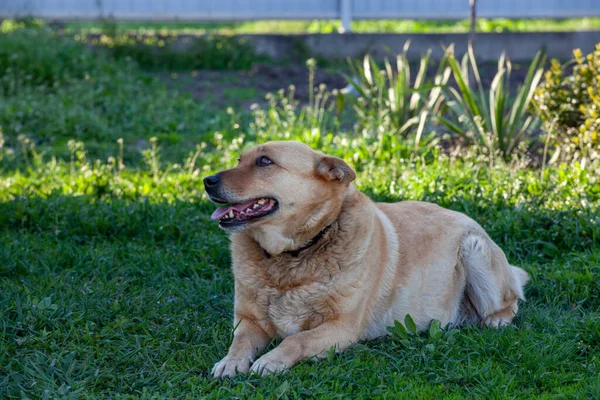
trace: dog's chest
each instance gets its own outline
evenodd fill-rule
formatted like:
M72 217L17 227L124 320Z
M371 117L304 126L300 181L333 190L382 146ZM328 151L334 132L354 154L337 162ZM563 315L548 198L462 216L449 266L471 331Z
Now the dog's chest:
M291 260L287 257L274 258L266 257L255 263L246 264L245 268L240 268L235 271L237 279L245 283L256 296L256 302L262 317L268 320L276 329L278 336L285 337L296 334L301 331L315 328L340 311L338 302L334 296L342 268L334 257L309 258Z
M328 312L326 308L327 299L323 294L325 289L325 285L317 284L312 284L302 287L283 291L276 289L269 289L263 293L264 297L261 302L266 309L266 313L271 321L276 327L278 335L283 338L297 333L301 331L313 328L321 324L325 318Z

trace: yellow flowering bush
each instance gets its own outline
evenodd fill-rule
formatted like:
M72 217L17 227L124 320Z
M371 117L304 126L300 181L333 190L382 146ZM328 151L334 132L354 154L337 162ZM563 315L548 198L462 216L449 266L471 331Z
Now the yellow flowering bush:
M591 160L600 158L600 43L591 54L584 55L580 49L574 50L574 59L566 64L562 65L556 60L552 60L550 69L545 74L544 81L536 91L534 98L534 107L537 114L544 123L544 128L549 132L562 161L577 160Z

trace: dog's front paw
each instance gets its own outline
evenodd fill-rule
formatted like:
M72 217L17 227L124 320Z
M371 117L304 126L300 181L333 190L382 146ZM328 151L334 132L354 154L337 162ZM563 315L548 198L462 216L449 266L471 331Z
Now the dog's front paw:
M264 376L270 374L274 374L282 372L290 367L285 361L269 353L263 356L253 363L252 367L249 372Z
M212 369L211 373L214 378L229 378L234 377L238 373L248 373L250 366L252 360L248 357L243 357L228 355L220 361L216 363Z

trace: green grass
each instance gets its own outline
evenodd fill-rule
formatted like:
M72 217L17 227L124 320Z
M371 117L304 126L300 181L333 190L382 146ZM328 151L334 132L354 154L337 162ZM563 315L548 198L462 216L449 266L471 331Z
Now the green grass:
M270 107L250 113L216 109L166 87L125 60L118 61L62 41L52 42L36 53L40 39L24 37L0 71L8 84L0 88L0 316L0 398L290 398L305 397L408 398L598 398L600 394L600 168L599 164L553 166L542 170L496 162L468 153L445 155L436 147L426 147L415 153L394 136L369 127L356 131L335 119L327 107L296 116L298 109L272 101ZM203 193L202 176L234 164L240 150L269 139L300 139L328 153L344 157L358 172L357 186L377 200L392 201L417 198L465 212L480 222L511 260L533 276L514 326L499 330L466 327L437 339L423 335L406 338L396 337L357 344L344 353L319 362L305 361L284 375L261 378L249 375L218 382L208 376L212 365L225 355L230 342L233 289L227 236L208 219L213 207ZM81 56L43 75L34 65L54 65L59 55L72 52ZM0 35L0 54L9 39ZM122 154L117 138L124 138Z
M258 98L258 93L256 88L232 88L226 90L223 95L225 100L231 101L242 100L250 100Z
M250 69L254 62L270 62L267 56L257 54L245 39L230 35L204 35L196 38L181 52L180 47L186 40L178 43L174 32L165 32L163 36L145 35L130 35L120 30L117 24L102 23L102 34L94 35L84 31L71 35L57 32L40 20L5 20L0 23L0 33L3 37L3 47L0 51L0 68L4 69L11 65L13 74L18 72L18 67L35 72L28 76L21 76L19 80L36 78L47 84L49 79L60 79L65 68L71 67L74 77L80 78L81 71L94 72L99 69L87 63L89 51L81 51L82 44L92 45L108 58L133 62L147 71L175 71L205 69L229 70ZM25 44L37 40L41 43L37 48L30 48ZM10 83L6 77L0 77L0 84L5 86ZM64 40L62 36L71 36L76 40ZM16 60L10 58L14 53ZM53 51L56 46L58 51Z
M188 33L192 34L209 33L326 33L337 32L341 25L339 20L325 20L299 21L289 20L285 21L218 22L119 22L115 25L120 32L161 33ZM533 31L571 31L600 29L600 18L594 17L589 18L512 20L506 19L478 19L477 28L478 32ZM469 32L470 24L469 20L447 21L423 20L381 20L377 21L352 21L352 32L365 33L459 33ZM65 29L75 32L100 32L105 28L101 22L80 22L68 22Z

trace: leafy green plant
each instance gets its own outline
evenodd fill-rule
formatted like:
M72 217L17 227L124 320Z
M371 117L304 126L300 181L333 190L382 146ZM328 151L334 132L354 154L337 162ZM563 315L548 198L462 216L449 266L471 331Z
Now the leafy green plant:
M497 152L505 160L510 160L515 152L527 139L527 134L537 129L538 121L529 111L528 107L543 74L544 53L539 50L531 63L524 81L519 85L515 97L511 96L510 87L512 64L503 52L498 61L498 70L488 90L483 86L474 52L470 45L461 62L457 60L452 46L446 50L446 59L452 71L457 86L447 88L447 115L441 115L436 119L450 130L487 152L491 160ZM471 73L475 80L475 88L471 86L470 77Z
M388 332L396 339L407 348L412 348L415 344L419 346L425 346L434 349L434 343L441 340L451 343L455 341L454 335L458 332L457 329L449 329L443 330L439 320L431 320L428 330L421 334L417 331L417 327L412 317L408 313L405 317L403 324L398 321L394 321L394 325L387 327Z
M439 109L442 99L442 89L447 83L450 76L450 70L441 63L431 85L427 80L427 74L430 67L430 59L431 49L421 56L418 69L414 77L407 55L410 44L409 40L405 45L402 53L396 56L395 68L386 58L384 70L380 70L377 64L370 55L366 55L362 61L350 62L352 76L346 76L347 81L358 94L359 98L354 105L354 109L359 120L358 124L362 128L383 128L391 134L397 134L405 140L410 140L416 150L418 149L430 117Z
M534 97L533 108L539 117L543 121L544 127L549 133L551 142L557 147L553 159L559 158L563 161L578 160L583 162L599 158L600 154L600 43L593 52L584 56L580 49L574 50L574 60L563 65L557 60L552 60L550 69L544 74L544 81L536 91Z

